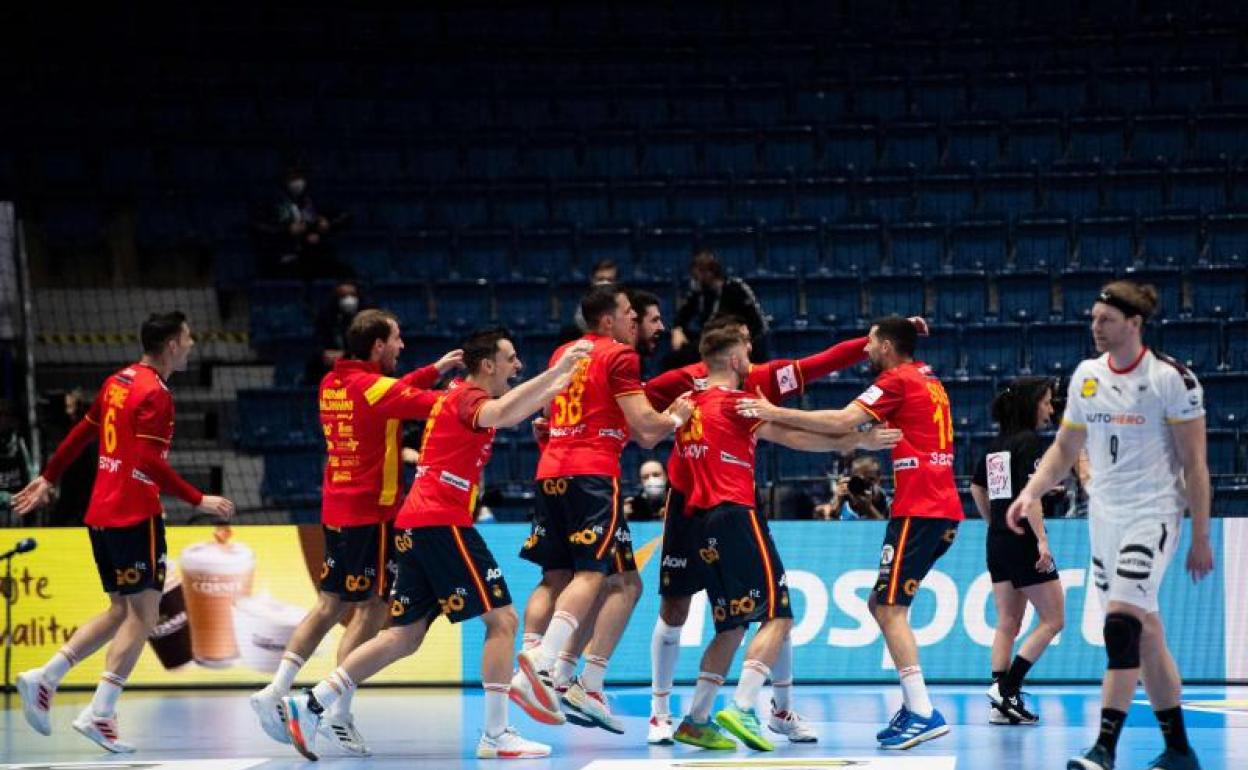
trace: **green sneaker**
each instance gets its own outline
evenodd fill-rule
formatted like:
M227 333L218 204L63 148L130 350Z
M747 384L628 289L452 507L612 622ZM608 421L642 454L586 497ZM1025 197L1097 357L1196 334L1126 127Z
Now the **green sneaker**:
M753 709L740 709L733 703L727 708L720 711L715 715L715 722L743 741L748 747L761 751L774 751L774 745L762 735L761 726Z
M736 742L724 735L714 722L699 723L692 721L689 717L685 717L680 724L673 736L675 741L701 748L715 750L734 750L737 746Z

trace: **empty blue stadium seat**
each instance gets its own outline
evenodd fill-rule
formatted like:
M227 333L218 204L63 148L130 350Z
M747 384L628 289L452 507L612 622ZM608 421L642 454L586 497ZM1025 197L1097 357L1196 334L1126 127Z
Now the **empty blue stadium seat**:
M606 182L600 181L565 182L555 184L552 193L552 213L555 221L585 226L591 226L611 220L611 203L610 190Z
M1125 157L1125 121L1119 117L1107 115L1079 116L1071 119L1070 126L1069 157L1075 161L1097 161L1109 164L1116 164Z
M1224 322L1224 348L1225 352L1224 356L1227 367L1232 371L1248 370L1248 318Z
M788 179L779 177L742 179L735 185L735 215L739 218L779 222L789 218L794 212L793 188Z
M623 124L646 127L660 124L669 120L668 100L664 85L655 83L634 83L620 88L616 98L616 107L619 119Z
M720 82L707 82L682 86L670 93L674 121L698 127L723 125L729 118L729 112L726 87Z
M1033 100L1032 107L1037 110L1070 113L1079 112L1088 102L1088 74L1086 70L1074 68L1040 71L1033 79Z
M603 259L610 259L616 263L623 281L627 281L631 275L637 260L635 256L635 234L631 227L620 225L606 225L598 227L588 227L580 230L576 248L576 268L587 275L594 264Z
M523 333L515 343L522 362L526 371L533 374L539 373L547 368L553 355L560 343L560 337L558 333L532 330Z
M535 277L521 280L511 280L500 282L495 286L495 293L498 321L510 328L520 330L532 328L540 328L549 324L552 319L551 289L547 279Z
M1197 214L1192 211L1174 210L1143 217L1140 221L1139 256L1142 261L1155 265L1189 265L1196 262L1200 253L1200 224Z
M1042 197L1048 210L1080 216L1085 216L1095 213L1100 206L1100 177L1098 167L1094 165L1082 164L1063 164L1041 174L1040 183Z
M1226 475L1241 473L1245 470L1243 453L1239 439L1239 431L1221 428L1211 428L1206 431L1207 450L1209 470L1212 475ZM1219 501L1217 508L1220 516L1227 515L1220 504L1222 496L1215 492L1215 496Z
M921 215L935 217L943 221L951 221L963 218L974 210L976 203L976 189L975 178L965 170L950 170L925 174L918 179L918 193L916 203L917 212Z
M1058 284L1061 297L1061 307L1063 316L1068 320L1080 319L1089 317L1093 303L1103 287L1114 279L1114 273L1108 270L1088 268L1076 268L1062 271Z
M856 322L862 315L861 295L862 289L859 277L838 274L825 276L808 276L805 281L806 309L808 317L814 322L838 326Z
M506 182L495 187L491 193L493 220L497 225L519 227L528 227L547 223L551 220L549 204L549 189L546 184L535 182Z
M986 213L1013 219L1027 215L1035 209L1037 201L1038 179L1035 170L1019 167L1003 167L986 173L980 180L981 208Z
M401 280L424 279L444 275L449 272L453 256L453 238L450 230L433 228L418 230L398 236L396 242L396 254L394 260L394 272L397 279Z
M924 307L924 286L922 281L911 275L875 275L867 279L868 303L872 317L896 313L903 316L922 315Z
M1221 325L1216 321L1194 319L1190 320L1174 319L1163 319L1157 327L1160 334L1159 348L1184 364L1199 374L1216 370L1222 358L1221 344L1222 334Z
M414 330L425 326L429 319L429 311L427 286L423 283L404 281L396 281L376 285L372 291L370 297L377 307L388 310L397 316L402 327Z
M918 121L907 121L886 125L883 132L883 162L893 164L912 164L920 168L926 168L936 165L940 159L939 137L937 126L933 123Z
M638 168L639 142L636 132L613 130L591 133L586 137L584 155L584 169L586 173L596 176L612 177L636 175Z
M1092 346L1091 334L1086 324L1078 323L1039 323L1027 327L1027 357L1029 369L1037 374L1051 373L1056 374L1072 371L1090 353Z
M988 311L988 285L985 273L964 271L940 275L933 278L935 317L942 322L964 323L981 321Z
M486 224L489 218L489 188L483 184L473 183L457 182L438 189L430 205L439 224L460 228Z
M482 179L497 179L518 174L520 155L520 137L503 131L502 133L489 133L467 138L465 150L465 170L470 177Z
M1023 111L1027 108L1028 96L1028 83L1025 73L1014 71L989 72L972 82L972 87L976 111L1006 115L1012 115Z
M529 138L521 148L520 173L527 176L569 179L581 172L579 154L582 142L576 134L564 132L551 131L539 133Z
M877 157L878 130L875 125L864 123L836 124L825 128L823 146L823 163L825 167L836 169L851 166L860 169L868 169L874 167Z
M1133 268L1126 271L1125 277L1138 282L1153 285L1159 295L1159 303L1151 318L1157 319L1177 317L1187 312L1183 296L1183 275L1180 268L1168 266L1158 266L1154 267Z
M1108 212L1101 215L1079 219L1076 230L1076 260L1078 264L1089 267L1103 267L1116 270L1125 269L1135 261L1134 220L1126 214Z
M1248 291L1248 268L1241 265L1230 267L1199 267L1192 270L1189 274L1192 289L1193 311L1196 316L1221 318L1234 317L1241 317L1248 313L1248 301L1245 296Z
M833 337L830 328L819 326L796 327L791 326L781 326L771 329L770 352L773 358L787 358L798 359L815 353L829 346Z
M847 379L826 379L817 382L808 384L805 397L807 408L816 410L823 409L842 409L863 393L865 385L859 381Z
M1042 321L1048 319L1052 311L1052 294L1050 273L1041 271L1020 271L1016 272L999 273L995 279L997 288L999 315L1004 320L1025 322Z
M1004 264L1009 253L1008 228L1006 221L995 217L984 217L958 221L950 230L948 247L950 264L953 270L982 270L996 268Z
M866 78L854 85L854 113L882 120L890 120L900 118L907 114L909 107L905 78L898 75L880 75Z
M684 272L696 248L696 232L690 223L673 222L660 224L642 229L639 245L643 258L641 263L647 270L669 274L674 271Z
M1133 111L1150 108L1152 103L1152 80L1150 71L1143 67L1116 67L1101 73L1095 82L1099 106L1120 110Z
M461 172L460 150L455 142L448 140L419 140L407 148L407 168L412 175L419 179L440 181L452 178Z
M702 233L701 246L715 252L721 263L731 272L737 275L742 275L752 272L758 268L758 230L752 223L726 222L705 228Z
M274 388L270 389L240 389L237 394L236 444L246 451L287 448L314 448L320 446L323 439L317 408L316 391L304 388Z
M1105 200L1108 207L1136 213L1150 211L1161 207L1164 203L1164 178L1160 168L1149 163L1125 163L1105 173Z
M946 162L954 164L963 164L974 163L984 166L996 163L1001 155L1001 125L996 120L964 120L953 123L949 128L949 135Z
M825 265L835 273L855 272L864 273L876 270L883 261L883 238L882 229L878 221L870 219L847 219L829 224L826 231L825 250Z
M764 244L765 252L764 262L767 268L774 272L793 272L800 275L818 270L822 265L822 233L818 220L796 220L789 222L766 226Z
M1186 208L1207 213L1223 207L1227 202L1228 175L1225 165L1220 166L1209 162L1198 161L1170 169L1169 174L1170 191L1169 204L1175 207Z
M798 282L796 276L788 275L755 274L748 277L747 281L754 292L764 313L771 317L776 325L782 326L790 323L798 316Z
M433 364L450 351L458 347L461 342L460 335L426 329L423 321L419 327L407 326L403 328L404 349L399 357L399 371L405 373L412 371L418 368Z
M514 231L508 228L475 228L461 232L458 239L458 254L451 271L454 277L471 278L497 277L509 274L513 268L512 253L514 246Z
M915 177L912 168L879 168L871 174L861 179L857 189L863 215L879 217L887 221L898 221L907 217L913 212L915 201Z
M1214 99L1214 78L1212 68L1200 65L1182 65L1160 68L1156 80L1154 106L1160 109L1188 111L1211 104Z
M338 257L355 272L356 276L366 281L386 280L391 277L392 269L389 237L382 236L368 237L359 231L345 234L341 240L338 251Z
M931 366L938 375L944 377L953 376L961 370L963 364L960 343L960 326L944 324L936 324L929 332L929 337L920 338L916 355L921 360Z
M527 276L561 277L565 275L575 267L575 237L572 229L565 226L547 226L530 228L520 232L516 245L517 253L516 263L520 273Z
M719 129L704 136L703 142L704 168L707 173L747 175L758 168L760 135L754 129Z
M675 130L664 130L646 134L643 138L641 164L641 172L649 174L667 174L679 176L688 176L698 172L697 156L698 152L697 134L691 131Z
M843 82L821 82L800 84L796 90L794 100L795 115L798 119L819 123L833 123L848 113L847 105L848 90Z
M438 282L433 288L432 295L435 315L439 324L445 329L463 331L478 325L481 320L492 317L490 302L490 284L485 278L479 278L475 280L451 280Z
M669 216L668 209L669 189L665 182L658 179L634 179L614 181L611 186L613 218L631 223L640 222L649 223L665 219Z
M992 425L990 406L995 395L992 380L981 377L962 378L942 377L942 381L950 400L951 414L959 431L979 431L991 429Z
M1237 112L1207 113L1197 116L1195 123L1195 138L1194 157L1212 159L1224 156L1232 162L1236 162L1248 156L1248 115Z
M798 178L795 187L796 210L799 216L832 220L848 216L851 210L851 182L843 177Z
M921 275L930 275L940 270L944 264L945 246L945 227L937 222L921 220L900 222L890 225L887 230L893 269L897 272L906 271Z
M930 119L949 120L966 111L968 102L967 85L963 73L930 73L917 78L913 84L913 98L918 114Z
M282 342L287 339L309 337L312 332L311 314L305 304L303 283L296 281L254 283L250 288L250 341L253 346L262 347Z
M1023 337L1023 326L1011 323L966 325L962 330L961 348L964 356L966 369L972 376L983 374L998 376L1013 376L1022 366L1023 347L1019 344Z
M674 218L695 222L708 223L730 216L732 205L732 189L727 181L717 178L685 178L676 180L672 183L670 202Z
M815 171L817 163L817 133L811 125L769 129L764 132L762 150L763 168L769 171L782 172L790 169L797 174L808 174Z
M736 121L755 126L766 126L783 121L787 112L787 96L784 83L777 81L765 81L742 84L729 89L728 98L733 117Z
M265 455L265 467L260 489L261 498L269 505L280 506L317 503L321 500L323 452L273 452Z
M1205 393L1207 410L1210 416L1209 423L1211 427L1224 426L1242 426L1248 417L1248 374L1237 373L1233 374L1211 374L1200 379Z
M1183 115L1164 114L1160 115L1144 115L1134 118L1131 125L1131 155L1141 161L1162 158L1174 162L1186 157L1188 153L1188 119Z
M1062 267L1068 262L1071 251L1071 223L1063 217L1051 216L1036 216L1020 219L1014 229L1014 246L1015 266L1021 270L1049 270Z
M1241 264L1248 260L1248 211L1227 210L1209 215L1206 221L1208 236L1208 260L1214 264Z
M1017 164L1038 163L1044 165L1050 164L1064 157L1065 151L1062 139L1062 125L1055 117L1037 117L1014 119L1007 124L1006 135L1006 158L1009 163Z

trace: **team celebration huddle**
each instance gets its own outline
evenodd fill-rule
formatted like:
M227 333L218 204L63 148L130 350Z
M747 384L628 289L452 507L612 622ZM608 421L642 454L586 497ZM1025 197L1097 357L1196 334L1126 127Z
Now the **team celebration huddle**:
M435 621L484 623L480 669L485 711L477 758L512 759L548 756L552 747L523 737L509 714L512 705L539 724L626 733L607 692L608 668L629 623L652 624L649 744L772 752L777 742L816 743L820 730L794 704L794 609L785 562L757 500L758 441L805 453L878 453L891 470L895 495L879 554L846 552L830 539L827 558L879 570L866 603L899 679L901 705L862 749L906 750L946 734L952 729L928 690L909 610L930 570L957 542L964 514L955 479L954 416L942 380L923 362L924 318L895 314L874 319L867 334L797 358L751 363L751 331L743 318L713 314L695 344L700 360L642 381L642 358L652 353L664 328L659 298L611 282L593 285L579 301L584 333L532 368L507 329L483 327L434 363L398 377L403 338L396 316L382 309L358 312L347 331L345 354L319 384L318 404L326 451L321 518L326 548L317 602L292 634L271 683L249 697L260 730L313 761L326 745L360 756L371 753L351 710L358 688L391 664L417 654ZM1202 385L1185 366L1143 344L1144 328L1159 302L1153 287L1121 279L1104 286L1090 309L1090 331L1098 356L1077 364L1066 389L1055 379L1025 376L1002 386L991 407L1000 433L976 463L971 495L988 528L986 559L998 621L985 671L988 723L1008 728L1038 723L1043 716L1023 695L1024 682L1067 620L1058 566L1072 558L1051 547L1044 523L1056 486L1086 456L1092 581L1101 601L1106 659L1098 734L1068 769L1110 770L1136 686L1141 678L1163 739L1155 768L1199 768L1184 727L1179 666L1169 652L1159 610L1160 584L1178 552L1183 515L1192 516L1184 567L1196 581L1214 570ZM39 734L52 735L51 703L70 669L107 644L105 674L72 728L110 752L134 751L122 738L115 707L155 622L167 566L161 495L172 495L219 518L232 516L231 501L199 492L167 464L174 419L170 375L184 369L195 342L186 316L154 313L141 329L143 357L109 377L88 412L13 505L22 516L46 504L69 462L98 437L101 462L85 523L109 607L78 630L46 664L16 677L25 719ZM535 510L520 556L533 570L504 574L474 519L497 431L531 424L541 450L533 482ZM670 443L658 586L643 585L621 494L621 456L630 441L646 449ZM692 695L675 711L672 695L683 627L703 590L715 631L702 651ZM810 384L868 362L874 379L857 397L836 409L804 410L795 403ZM317 646L349 614L332 673L305 691L293 685ZM415 480L404 494L399 463L402 424L424 422ZM633 617L644 590L661 596L658 617ZM1039 622L1019 641L1029 605Z

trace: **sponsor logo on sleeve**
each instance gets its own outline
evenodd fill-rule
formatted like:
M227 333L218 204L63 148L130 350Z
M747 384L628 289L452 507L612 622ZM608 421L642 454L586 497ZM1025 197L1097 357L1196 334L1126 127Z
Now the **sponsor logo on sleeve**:
M883 391L876 385L873 385L868 388L856 399L870 406L875 404L883 395Z

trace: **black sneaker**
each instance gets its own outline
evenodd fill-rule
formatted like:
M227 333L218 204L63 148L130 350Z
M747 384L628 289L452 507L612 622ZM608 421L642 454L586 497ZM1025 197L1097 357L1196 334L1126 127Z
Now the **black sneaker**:
M1114 757L1100 745L1094 745L1082 755L1068 760L1067 770L1114 770Z
M1039 718L1037 714L1027 709L1021 693L1017 693L1003 696L1001 705L996 707L1002 712L1009 716L1015 724L1036 724Z

